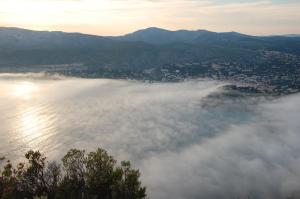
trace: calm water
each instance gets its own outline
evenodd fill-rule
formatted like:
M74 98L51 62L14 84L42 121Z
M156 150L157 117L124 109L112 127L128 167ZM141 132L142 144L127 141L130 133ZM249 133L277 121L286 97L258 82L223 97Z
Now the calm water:
M141 168L143 182L148 188L150 197L157 199L174 198L183 199L204 197L208 198L241 196L248 193L254 193L265 198L288 194L300 187L300 131L300 96L296 95L272 100L261 97L250 96L246 97L229 97L221 87L225 84L219 82L198 80L179 83L159 83L149 84L133 81L98 79L82 79L48 76L41 74L1 74L0 79L0 154L15 160L19 159L28 149L37 149L47 153L50 159L59 159L70 148L81 148L93 151L96 147L104 147L119 160L130 159L136 167Z

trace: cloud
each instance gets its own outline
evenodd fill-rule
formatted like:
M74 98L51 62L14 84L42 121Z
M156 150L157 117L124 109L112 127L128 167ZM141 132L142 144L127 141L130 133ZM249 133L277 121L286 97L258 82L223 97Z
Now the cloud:
M294 197L299 197L300 176L299 135L298 131L299 127L299 109L294 109L299 106L300 95L291 97L280 100L267 105L260 105L262 116L257 118L253 123L238 125L234 125L230 128L217 136L204 142L200 142L189 147L179 153L169 152L163 153L145 160L143 169L146 181L151 184L150 188L153 198L253 198L286 198L294 193ZM287 118L286 113L290 114Z
M43 75L30 75L0 76L0 108L1 114L0 118L3 123L0 127L0 150L8 157L17 157L28 149L32 148L44 151L52 158L59 158L71 147L84 148L91 151L100 146L108 149L118 160L129 159L142 173L143 183L147 185L150 197L154 199L235 198L285 198L291 195L299 198L300 180L300 138L299 131L300 95L296 95L274 99L253 96L233 98L223 94L227 92L221 89L223 83L211 81L190 81L179 83L162 83L146 84L140 82L102 79L98 80L72 79L59 77L42 79ZM10 95L10 91L22 82L31 82L40 91L33 94L30 100Z

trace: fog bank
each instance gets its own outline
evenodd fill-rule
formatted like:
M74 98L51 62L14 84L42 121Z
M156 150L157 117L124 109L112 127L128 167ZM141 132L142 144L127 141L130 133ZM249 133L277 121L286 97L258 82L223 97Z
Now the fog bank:
M0 75L0 119L3 123L0 127L0 154L16 159L29 149L37 149L47 153L50 159L58 159L69 149L74 147L90 150L100 147L105 148L119 160L128 159L141 170L143 183L147 186L150 198L157 199L234 198L285 198L291 195L297 195L300 188L300 120L300 94L271 100L266 97L230 95L222 87L224 83L212 81L198 80L176 83L158 83L150 84L134 81L99 79L83 79L26 74Z

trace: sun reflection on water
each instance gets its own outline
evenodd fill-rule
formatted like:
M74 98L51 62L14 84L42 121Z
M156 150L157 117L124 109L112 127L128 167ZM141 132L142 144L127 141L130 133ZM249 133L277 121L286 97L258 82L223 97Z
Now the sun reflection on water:
M36 93L38 90L38 86L35 84L31 82L24 81L13 85L11 93L14 96L27 100L32 98L35 92Z
M50 136L54 133L54 129L55 117L51 112L50 114L49 110L47 106L40 105L42 106L33 106L25 108L25 107L21 109L20 113L19 111L17 130L18 128L19 135L20 137L29 147L34 148L41 148L48 143L49 139L49 135Z
M17 145L21 146L25 149L34 149L45 150L57 132L56 126L57 118L55 108L44 97L50 93L45 92L44 82L33 80L24 80L2 81L0 79L0 83L4 86L0 87L0 91L3 97L7 96L6 101L11 101L11 107L4 104L0 108L2 110L10 111L10 115L3 118L7 120L7 128L3 130L11 133L11 142L18 143Z
M25 137L39 137L41 134L41 129L43 129L45 125L43 121L40 118L39 114L35 111L23 111L20 115L20 129Z

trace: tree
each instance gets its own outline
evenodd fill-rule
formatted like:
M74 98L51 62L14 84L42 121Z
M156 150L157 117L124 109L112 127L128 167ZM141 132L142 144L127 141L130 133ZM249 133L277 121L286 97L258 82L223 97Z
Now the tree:
M111 155L110 157L104 149L98 149L94 152L89 153L86 162L86 166L87 170L86 175L87 186L89 193L95 196L99 199L108 199L112 198L113 190L116 185L115 184L116 179L115 178L114 171L115 173L115 169L116 159L115 161Z
M47 196L48 199L55 199L58 193L59 187L61 180L61 166L55 162L51 162L49 163L48 163L46 172L45 173L45 180L46 184Z
M2 172L1 177L1 194L3 199L9 198L13 198L16 194L17 190L16 189L16 180L14 176L13 177L14 173L12 163L8 160L5 165Z
M85 197L85 161L86 159L84 150L72 149L63 157L62 161L65 173L65 176L64 176L59 189L59 197L61 198L65 198L80 199Z
M139 171L132 169L129 161L125 161L121 162L121 166L117 167L116 165L117 161L113 157L108 155L107 151L99 148L95 152L91 152L88 156L86 162L86 180L89 194L94 197L98 199L141 199L146 197L146 188L141 186L141 182L139 181L140 175Z
M28 163L19 163L15 169L11 162L7 160L0 177L0 199L31 199L36 198L59 199L63 199L67 198L72 199L144 199L146 196L146 188L141 185L140 178L140 171L132 169L129 161L123 161L119 167L117 161L103 149L99 148L95 152L91 152L86 156L84 150L72 149L62 158L62 166L55 162L47 162L45 156L38 151L29 151L24 155Z
M38 151L34 151L30 150L25 155L26 160L27 159L28 163L26 168L25 171L20 174L21 176L20 182L21 184L21 188L26 198L34 198L35 196L40 197L46 195L47 195L48 192L46 184L45 175L46 167L47 163L46 161L46 157L43 155Z
M145 198L146 196L146 189L145 187L141 187L141 182L139 181L140 175L140 174L139 170L135 170L131 168L131 163L128 161L122 161L121 163L122 179L122 194L117 198L130 199L136 199Z

